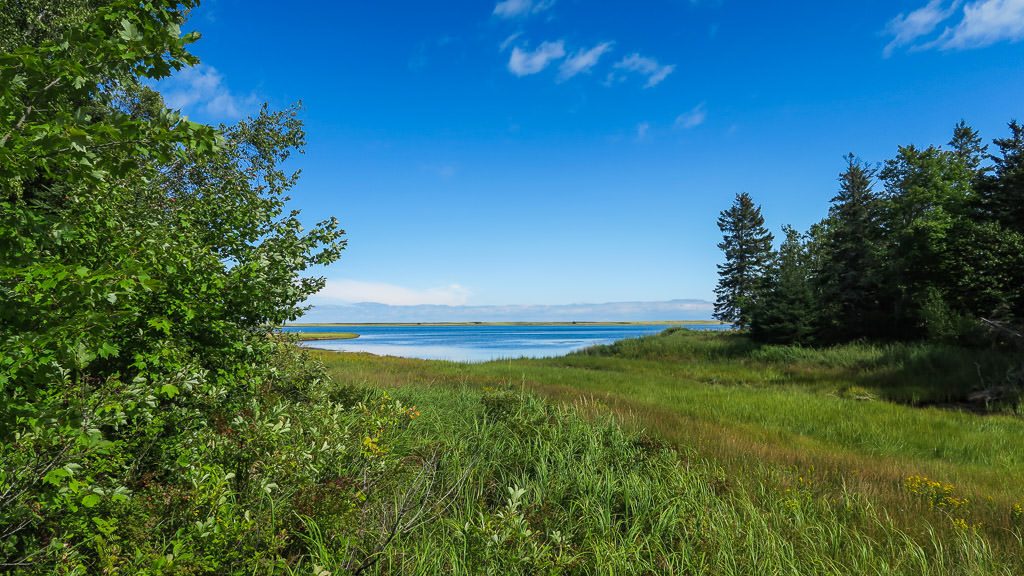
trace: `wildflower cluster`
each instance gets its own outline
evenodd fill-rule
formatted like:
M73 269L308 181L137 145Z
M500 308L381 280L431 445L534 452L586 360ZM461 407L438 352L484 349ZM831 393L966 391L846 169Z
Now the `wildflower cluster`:
M970 500L955 495L955 488L953 484L935 481L923 476L914 475L905 479L904 486L911 493L917 495L928 501L930 507L952 513L961 510L966 510Z
M911 493L921 498L927 502L930 508L944 512L949 518L955 529L966 530L973 528L978 528L981 524L971 524L966 520L969 513L969 499L955 494L956 487L952 484L935 481L923 476L908 476L904 481L904 487Z

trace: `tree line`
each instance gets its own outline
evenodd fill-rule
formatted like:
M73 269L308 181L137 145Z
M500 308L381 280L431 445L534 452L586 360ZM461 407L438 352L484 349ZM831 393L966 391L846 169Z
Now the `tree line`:
M1017 338L1024 319L1024 124L1011 120L1008 135L986 145L977 131L962 121L955 126L950 142L943 146L901 146L894 157L874 166L849 153L827 216L804 232L784 225L780 245L774 249L774 236L765 226L761 209L747 193L740 193L718 219L725 259L719 268L714 317L746 330L759 341L778 343L827 344L860 339L883 340L930 340L972 344Z

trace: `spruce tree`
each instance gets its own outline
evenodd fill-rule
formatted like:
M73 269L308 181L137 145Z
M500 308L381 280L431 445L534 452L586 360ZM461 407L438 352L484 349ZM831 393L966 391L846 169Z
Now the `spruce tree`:
M790 226L783 226L785 238L767 274L764 291L755 308L751 323L751 335L759 341L777 343L805 343L809 341L813 331L815 315L813 297L810 280L809 254L800 233Z
M1005 228L1024 234L1024 124L1013 121L1009 123L1011 133L1007 138L993 140L999 150L998 154L989 156L993 163L992 174L981 181L979 188L983 215L989 219L1001 223Z
M954 128L953 135L949 143L948 143L956 157L960 160L965 167L979 175L984 171L980 166L987 153L988 146L982 143L982 137L962 119Z
M881 251L882 237L879 219L880 207L877 195L872 188L876 170L864 164L851 153L846 157L847 167L839 177L840 187L838 194L833 198L828 219L829 236L819 278L824 302L829 306L825 314L825 335L827 339L844 340L870 336L888 335L886 328L891 314L884 314L885 305L882 290L884 272L881 268Z
M714 318L731 323L741 329L749 326L754 303L771 260L773 236L764 226L764 220L759 206L755 205L750 196L745 192L738 195L730 208L721 212L717 222L724 239L717 245L725 254L725 263L718 265L719 281L715 290L716 296Z

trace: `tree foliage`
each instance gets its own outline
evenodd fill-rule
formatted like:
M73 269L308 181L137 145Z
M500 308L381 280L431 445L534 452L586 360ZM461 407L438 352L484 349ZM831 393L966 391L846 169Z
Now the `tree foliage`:
M786 228L786 240L772 258L773 264L742 280L745 286L761 285L756 297L751 327L754 337L771 342L825 343L859 339L911 339L924 338L983 343L981 318L1004 324L1024 325L1024 232L1024 126L1010 121L1009 136L993 140L997 153L991 155L977 132L962 121L955 126L948 148L903 146L877 170L849 154L827 217L810 229L803 242L796 231ZM720 268L720 286L733 286L735 248ZM875 189L876 181L883 185L881 192Z
M740 328L749 326L751 315L763 277L769 265L773 237L764 226L764 220L759 206L755 205L748 193L737 194L732 206L720 214L717 225L723 234L723 241L717 246L724 251L725 262L718 266L720 278L716 289L715 318L731 323Z
M198 62L186 49L198 35L180 31L193 0L115 1L20 2L3 13L0 28L23 31L6 37L0 67L0 369L0 564L58 566L61 571L95 572L121 553L117 547L139 494L155 482L170 494L184 486L223 482L228 471L242 479L245 459L219 458L207 452L228 421L270 410L258 393L290 379L272 367L281 347L268 335L276 326L301 314L303 301L322 286L322 279L302 276L307 268L336 260L345 242L333 218L304 231L296 212L286 210L287 194L297 178L281 166L305 141L296 108L268 111L223 130L194 123L169 110L145 84ZM202 468L233 465L203 479Z
M766 273L761 296L754 309L751 324L751 334L760 341L785 343L798 342L808 342L812 336L816 318L814 303L810 258L807 245L799 232L790 226L784 226L783 231L785 238Z

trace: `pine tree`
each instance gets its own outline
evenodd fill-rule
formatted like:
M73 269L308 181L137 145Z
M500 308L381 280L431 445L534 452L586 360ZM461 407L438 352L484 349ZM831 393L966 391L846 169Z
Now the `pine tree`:
M759 341L778 343L807 343L812 336L815 320L813 296L810 278L809 253L800 233L790 226L783 226L785 238L767 274L764 293L756 305L751 322L752 336Z
M755 205L750 196L745 192L737 195L732 206L720 214L718 225L723 235L723 241L717 245L725 254L725 263L718 265L719 281L715 290L716 296L714 318L731 323L741 329L748 327L755 300L771 258L773 236L764 226L764 220L759 206Z

